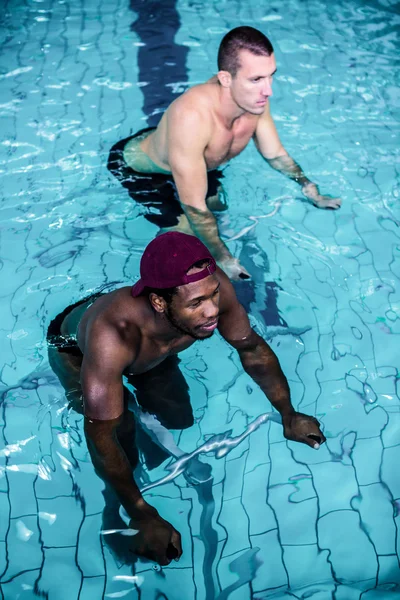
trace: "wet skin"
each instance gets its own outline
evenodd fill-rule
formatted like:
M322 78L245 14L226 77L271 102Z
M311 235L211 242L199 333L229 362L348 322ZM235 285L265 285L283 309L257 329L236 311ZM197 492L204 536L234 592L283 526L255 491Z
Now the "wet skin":
M273 77L276 71L275 56L257 56L246 50L239 52L240 68L234 77L228 71L222 71L205 83L195 86L174 101L165 112L156 130L141 142L141 149L157 166L172 173L185 215L180 220L179 229L195 235L205 243L219 264L233 281L250 276L244 267L231 254L219 236L217 223L211 211L213 204L206 202L207 188L207 171L221 166L242 152L252 138L258 150L271 167L297 182L301 187L303 196L317 207L336 209L341 205L341 199L321 195L317 186L305 176L300 167L289 155L281 142L270 111Z
M289 387L275 354L266 342L251 329L247 314L237 300L231 282L221 270L217 269L216 273L200 281L179 287L170 304L154 293L147 297L132 298L130 287L125 287L103 296L86 309L81 305L67 316L62 326L62 334L76 334L83 357L82 361L70 363L71 373L76 379L79 374L83 397L87 443L96 470L113 488L131 519L130 526L140 532L132 539L134 552L164 565L182 555L180 535L174 527L166 521L142 497L133 476L129 445L124 442L127 434L124 416L126 412L126 391L123 386L122 376L144 374L154 369L164 360L187 348L198 340L211 337L216 329L239 354L244 370L256 381L272 404L281 413L284 434L287 439L301 442L315 448L325 441L316 419L296 412L291 404ZM67 365L64 358L64 369L69 370Z

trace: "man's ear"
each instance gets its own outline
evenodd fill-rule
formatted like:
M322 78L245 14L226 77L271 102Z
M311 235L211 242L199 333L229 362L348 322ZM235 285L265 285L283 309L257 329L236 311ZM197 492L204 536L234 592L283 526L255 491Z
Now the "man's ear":
M164 313L167 305L165 299L158 295L154 293L149 294L149 299L152 306L158 313Z
M217 73L217 77L221 85L226 88L230 87L232 82L232 76L228 71L224 71L222 70Z

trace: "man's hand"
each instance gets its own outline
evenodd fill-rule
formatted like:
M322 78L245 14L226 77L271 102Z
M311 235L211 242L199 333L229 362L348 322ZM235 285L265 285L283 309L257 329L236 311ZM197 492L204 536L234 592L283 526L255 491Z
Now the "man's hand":
M226 273L231 280L235 281L239 281L245 279L249 279L252 277L245 268L240 264L238 259L231 257L226 257L218 262L218 266Z
M304 196L314 204L317 208L323 208L336 209L340 208L342 202L340 198L336 198L326 195L325 196L320 194L317 185L313 183L308 183L302 187L302 192Z
M327 441L320 429L320 423L313 417L295 411L288 416L282 417L282 422L284 430L284 435L287 439L304 443L317 450L323 442Z
M141 514L139 518L131 519L129 527L139 531L132 539L132 551L138 555L156 562L162 566L167 566L174 558L177 562L182 554L181 537L178 531L169 523L160 517L157 511L143 500L141 500Z

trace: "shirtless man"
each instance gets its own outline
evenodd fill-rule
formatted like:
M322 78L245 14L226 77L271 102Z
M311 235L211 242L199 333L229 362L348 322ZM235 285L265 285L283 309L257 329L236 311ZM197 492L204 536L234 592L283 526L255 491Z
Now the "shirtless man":
M198 236L210 250L219 265L232 280L249 277L248 273L231 254L219 236L217 223L212 211L226 208L225 196L220 181L222 174L218 168L240 153L252 138L261 154L272 168L279 171L298 183L304 196L317 207L337 209L341 203L340 199L321 195L316 184L307 179L300 166L288 155L280 140L271 115L269 98L272 94L272 82L276 64L272 45L266 36L252 27L239 27L226 34L221 43L218 55L218 74L203 84L195 86L179 97L169 106L156 129L143 130L115 145L111 151L108 167L130 191L134 199L160 211L162 215L152 212L146 216L150 221L159 225L165 230L172 227Z
M231 283L223 271L219 269L209 251L198 238L178 232L168 232L157 237L145 248L140 267L141 279L132 287L124 287L88 302L70 307L50 323L48 335L50 362L69 394L72 386L66 384L68 370L80 378L81 392L75 387L75 392L82 393L88 447L96 470L114 490L130 518L130 527L139 531L133 539L134 552L166 566L173 558L178 559L182 552L179 532L144 500L134 479L133 470L137 463L132 444L127 441L127 431L132 425L132 413L128 410L123 381L124 374L135 388L137 402L149 413L163 412L167 427L173 411L177 414L183 428L193 425L193 414L188 409L188 388L177 366L177 355L198 340L209 338L216 329L238 352L244 369L260 387L282 418L284 436L288 439L304 443L316 449L326 440L316 419L295 411L291 403L288 382L272 349L251 327L246 313L237 300Z

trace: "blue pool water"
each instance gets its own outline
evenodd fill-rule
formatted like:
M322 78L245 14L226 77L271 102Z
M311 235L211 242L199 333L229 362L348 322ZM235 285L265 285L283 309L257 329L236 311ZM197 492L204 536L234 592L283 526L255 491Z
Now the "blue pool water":
M321 600L400 599L399 545L400 481L399 339L400 327L399 93L397 89L399 8L395 1L247 0L166 0L162 3L138 0L9 0L2 3L0 42L1 345L0 530L0 590L2 599L96 600L103 598L190 600L306 599ZM103 532L124 527L117 506L94 472L84 439L81 416L68 409L63 389L49 366L45 338L48 323L68 305L99 289L112 289L136 280L141 251L157 232L106 169L108 151L115 142L149 124L154 125L170 101L189 86L207 79L216 69L216 52L223 33L241 23L258 27L272 38L278 66L272 108L284 145L324 191L344 198L339 212L322 212L301 201L296 186L267 167L251 146L224 170L230 207L219 223L228 245L253 274L253 280L238 291L257 329L270 341L289 379L294 406L321 419L328 442L318 451L284 440L281 426L267 416L272 407L240 367L238 357L218 335L183 352L181 367L190 388L195 424L188 430L159 431L156 420L141 415L141 466L136 475L146 497L182 534L184 552L181 561L161 570L131 556L128 536ZM192 480L211 470L212 479L195 486ZM199 461L186 464L184 453L195 453ZM166 450L154 449L156 437Z

